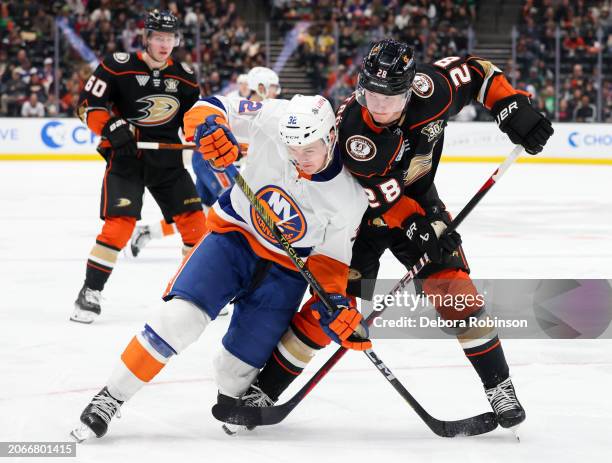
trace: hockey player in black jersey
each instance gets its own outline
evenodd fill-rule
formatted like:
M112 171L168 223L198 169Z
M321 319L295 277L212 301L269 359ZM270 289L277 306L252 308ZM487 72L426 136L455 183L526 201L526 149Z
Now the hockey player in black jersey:
M194 245L205 232L205 220L200 199L190 176L183 166L181 152L174 150L137 150L137 141L156 141L170 143L181 143L179 135L184 114L199 98L199 89L194 73L186 64L174 62L170 55L177 41L178 19L169 12L154 10L147 15L145 22L145 51L136 53L115 53L104 58L84 87L79 100L78 115L94 133L103 136L98 150L107 162L101 193L100 216L104 224L87 261L85 281L78 295L70 320L90 324L101 311L100 304L101 292L113 269L119 252L127 243L140 216L144 187L148 188L161 209L166 221L176 223L186 249Z
M458 233L442 234L451 219L436 191L434 180L442 152L445 127L449 118L473 101L479 102L494 116L500 129L530 154L539 153L553 132L550 121L533 108L526 94L512 87L498 68L492 62L473 56L443 58L431 64L415 64L413 50L406 44L392 40L383 40L372 45L363 63L356 92L339 107L337 118L339 134L338 145L346 167L354 174L366 191L370 202L354 246L347 294L371 300L382 254L387 248L409 270L425 252L432 262L421 271L417 285L428 295L473 295L474 304L461 310L443 306L435 307L442 318L449 320L487 319L488 315L469 276L469 270ZM503 350L495 328L469 328L457 333L457 337L466 355L482 381L488 399L502 427L515 427L525 419L525 411L517 399ZM245 395L245 404L274 403L280 394L302 370L318 349L328 344L329 340L305 314L300 312L293 319L290 330L284 336L256 381Z

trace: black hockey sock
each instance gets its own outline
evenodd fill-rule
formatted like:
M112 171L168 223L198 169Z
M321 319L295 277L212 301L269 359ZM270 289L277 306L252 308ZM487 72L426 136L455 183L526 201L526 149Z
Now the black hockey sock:
M110 276L118 256L120 250L101 242L97 241L91 251L87 262L86 271L85 285L91 289L101 291Z
M273 400L277 401L282 392L286 390L293 381L302 373L303 369L292 363L283 356L277 346L273 351L272 355L260 373L255 384Z
M496 386L509 377L509 368L499 338L496 336L484 344L472 348L464 349L464 353L473 366L480 378L485 388L488 389Z

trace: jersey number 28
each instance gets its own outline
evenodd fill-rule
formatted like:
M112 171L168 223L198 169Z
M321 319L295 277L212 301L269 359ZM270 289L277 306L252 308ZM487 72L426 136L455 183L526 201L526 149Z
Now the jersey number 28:
M392 203L401 195L402 191L398 182L395 178L391 178L377 185L378 190L379 189L387 203ZM364 188L365 191L368 198L369 204L371 208L376 208L381 206L381 204L377 199L375 192L369 188Z

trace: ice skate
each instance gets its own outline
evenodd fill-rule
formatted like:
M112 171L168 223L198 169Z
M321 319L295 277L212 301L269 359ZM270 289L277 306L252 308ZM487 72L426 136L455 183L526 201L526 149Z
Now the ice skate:
M132 257L137 257L141 251L152 239L150 227L147 225L142 226L136 226L131 238L129 248L131 252Z
M71 321L88 324L92 323L101 312L100 302L102 297L101 295L101 291L91 289L85 285L83 285L74 304L74 311L70 318Z
M81 424L71 431L70 435L78 444L94 436L99 438L105 435L108 429L108 424L115 414L120 418L119 408L124 403L111 396L105 386L99 393L95 395L89 405L85 408L80 417Z
M519 425L525 420L526 416L525 411L516 397L516 394L511 379L507 378L495 387L485 390L487 398L496 415L499 424L504 428L511 429L519 441L520 439L517 430Z
M240 399L236 399L219 394L218 401L229 400L239 401L241 406L260 407L267 407L272 406L276 403L257 386L251 385L244 395ZM253 430L256 426L248 426L226 423L221 426L222 428L227 435L235 435L241 432Z

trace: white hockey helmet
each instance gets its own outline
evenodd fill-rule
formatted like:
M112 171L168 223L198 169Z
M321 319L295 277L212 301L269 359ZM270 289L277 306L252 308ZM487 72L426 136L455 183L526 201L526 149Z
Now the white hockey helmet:
M284 111L279 121L279 134L284 144L288 146L300 146L307 145L317 140L321 139L329 149L331 141L330 131L335 128L335 114L331 105L325 97L319 95L311 96L295 95L286 106Z
M253 68L248 72L247 77L249 89L257 93L260 97L264 99L268 98L268 92L271 86L276 85L277 89L276 95L280 94L281 90L279 80L279 76L273 70L266 67L257 66ZM259 87L260 83L264 88L264 93L260 92Z

